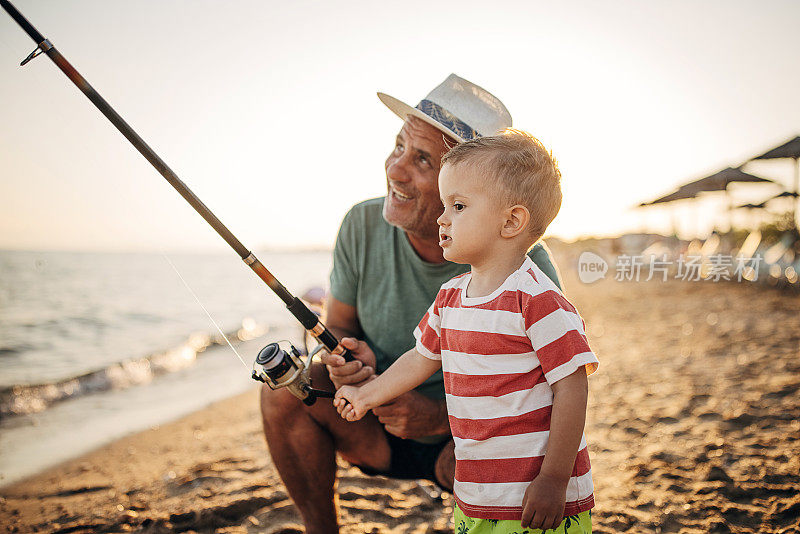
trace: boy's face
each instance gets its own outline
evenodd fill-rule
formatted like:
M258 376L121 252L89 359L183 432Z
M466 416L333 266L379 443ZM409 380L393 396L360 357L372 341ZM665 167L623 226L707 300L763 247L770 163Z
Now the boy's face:
M437 221L439 225L439 243L443 250L444 258L452 262L475 265L480 264L491 256L496 246L501 240L500 231L504 222L499 195L493 195L487 186L487 178L480 166L463 163L453 166L448 163L443 166L439 175L439 189L444 211Z

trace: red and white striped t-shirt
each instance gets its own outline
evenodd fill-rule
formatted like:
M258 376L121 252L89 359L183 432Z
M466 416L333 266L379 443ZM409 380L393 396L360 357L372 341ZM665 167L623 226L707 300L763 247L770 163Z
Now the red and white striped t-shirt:
M467 297L466 292L472 273L456 277L442 285L434 302L415 330L416 350L428 358L441 360L450 425L455 442L456 467L454 493L459 506L468 517L490 519L521 519L524 492L539 472L547 448L553 393L550 385L585 366L588 375L597 368L598 361L587 342L583 320L555 285L527 256L524 262L494 293L481 297ZM573 471L567 487L565 515L576 514L594 507L593 488L588 452L584 435L581 442Z

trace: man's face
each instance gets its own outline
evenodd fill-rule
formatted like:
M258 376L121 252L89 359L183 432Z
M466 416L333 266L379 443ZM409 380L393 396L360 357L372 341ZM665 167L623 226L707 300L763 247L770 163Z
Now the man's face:
M421 238L438 240L438 226L436 220L442 210L438 189L438 176L441 158L447 150L444 140L444 136L439 130L416 118L409 117L397 137L395 146L385 163L388 191L383 210L383 216L387 222Z

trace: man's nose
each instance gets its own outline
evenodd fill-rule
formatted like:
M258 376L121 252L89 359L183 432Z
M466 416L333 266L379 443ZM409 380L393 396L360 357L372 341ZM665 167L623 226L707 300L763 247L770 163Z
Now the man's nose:
M390 161L386 169L387 178L394 181L408 181L410 176L408 167L410 162L406 154L402 154L401 156Z

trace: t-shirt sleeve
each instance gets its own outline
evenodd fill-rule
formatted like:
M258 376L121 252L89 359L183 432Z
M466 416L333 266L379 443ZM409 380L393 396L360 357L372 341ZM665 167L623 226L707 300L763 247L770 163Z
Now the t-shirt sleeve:
M414 331L414 336L416 340L416 350L422 355L433 360L441 360L440 340L441 324L441 319L436 299L431 305Z
M351 306L356 306L359 277L357 268L358 248L358 237L359 233L358 220L352 209L344 218L338 233L333 253L333 265L330 276L330 293L336 299Z
M585 325L577 311L565 297L556 291L550 290L529 298L523 303L523 311L526 333L531 342L548 383L552 384L572 374L584 365L588 376L597 369L599 361L589 346L585 333Z
M542 243L536 243L527 254L531 259L539 268L559 289L563 290L559 273L546 246Z

